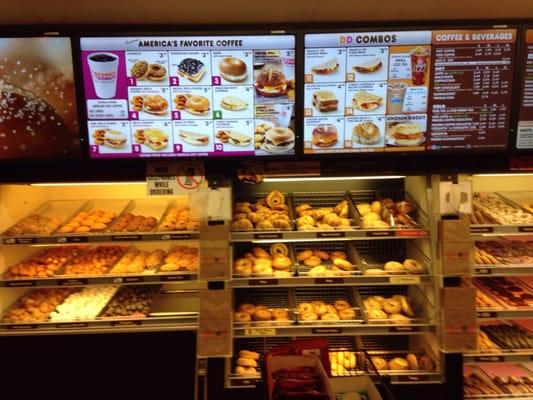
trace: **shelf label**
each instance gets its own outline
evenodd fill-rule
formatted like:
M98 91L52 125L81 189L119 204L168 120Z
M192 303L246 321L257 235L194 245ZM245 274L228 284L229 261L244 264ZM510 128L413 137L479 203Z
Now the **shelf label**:
M492 273L492 270L487 268L476 268L476 272L477 274L481 274L488 275Z
M482 311L478 311L477 314L477 318L497 318L498 315L497 312L490 312Z
M39 328L37 324L15 324L13 325L9 325L8 324L7 329L12 330L31 330Z
M17 238L16 237L15 242L5 243L8 244L33 244L37 243L37 239L35 238Z
M68 278L70 279L59 280L58 282L59 286L76 286L87 285L88 283L88 279Z
M342 231L329 231L325 232L316 232L316 237L319 238L342 238L346 236L346 232Z
M130 277L123 277L123 283L134 283L143 282L145 281L144 277L138 276L134 276Z
M142 239L141 235L112 235L111 238L112 241L138 241L142 240Z
M494 232L494 228L492 227L481 227L471 226L470 229L470 233L492 233Z
M138 320L122 320L120 321L113 321L109 324L112 326L118 326L122 327L133 326L138 326L142 325L142 321Z
M6 287L27 287L36 286L36 281L31 281L26 280L22 281L11 281L5 282Z
M367 231L366 234L367 237L392 237L396 235L396 232L391 230L377 230L373 231Z
M265 239L283 239L283 234L281 233L257 233L253 235L253 238L258 240Z
M258 379L232 379L231 381L231 385L234 386L251 386L256 384L257 380Z
M192 239L192 235L190 234L162 234L159 239L162 240L187 240ZM148 236L148 237L144 239L148 240L152 239L152 236Z
M418 382L429 381L429 376L427 375L401 375L397 377L398 382Z
M414 284L420 284L421 281L419 276L392 276L388 279L391 284L399 284L403 285L403 284L407 285Z
M393 332L397 333L404 332L414 332L419 330L418 327L406 326L397 326L393 327L389 327L389 332Z
M505 357L501 356L478 356L474 357L474 359L475 362L501 362L505 361Z
M247 336L275 336L276 334L276 329L274 328L246 328L248 329L244 329L244 335Z
M278 285L278 279L250 279L249 281L249 285L252 286L272 285Z
M519 232L524 233L533 233L533 226L519 226L518 229Z
M163 275L158 277L161 282L169 282L182 281L191 280L191 275Z
M318 328L312 328L312 333L315 334L342 334L343 331L342 328L336 327L322 327Z
M87 243L90 239L86 236L71 236L69 237L57 237L56 239L56 243Z
M330 277L326 278L317 278L314 280L315 284L342 284L344 283L344 279L343 278L335 277L333 278Z
M395 232L395 236L400 237L424 237L428 236L428 232L426 230L414 229L400 229L396 231Z
M84 328L88 327L88 323L82 322L74 322L70 323L59 323L55 324L56 328L62 329L69 328Z

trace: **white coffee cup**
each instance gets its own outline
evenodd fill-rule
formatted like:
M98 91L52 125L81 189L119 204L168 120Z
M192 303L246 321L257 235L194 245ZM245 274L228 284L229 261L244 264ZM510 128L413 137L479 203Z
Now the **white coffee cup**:
M116 91L117 75L119 60L117 55L110 53L101 52L90 54L87 58L95 91L97 96L106 99L115 97Z

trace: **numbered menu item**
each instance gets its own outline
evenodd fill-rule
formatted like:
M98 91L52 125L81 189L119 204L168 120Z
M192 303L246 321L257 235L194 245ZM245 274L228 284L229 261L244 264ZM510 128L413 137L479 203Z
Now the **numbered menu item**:
M189 156L237 156L294 154L295 50L295 36L245 36L161 37L135 37L81 38L81 53L88 122L90 153L93 158L168 157Z
M306 34L305 41L304 134L304 152L309 154L381 151L407 151L424 150L426 139L428 98L430 75L431 47L431 31L404 31L400 32L374 32Z
M0 38L0 92L2 116L0 120L0 159L72 158L79 155L79 132L70 38L62 37L22 37L18 38Z
M466 30L434 31L432 39L433 53L432 65L433 69L430 102L431 115L429 144L428 148L432 150L498 148L506 148L510 124L510 115L517 29L488 29L486 30Z
M518 121L516 148L521 149L533 149L533 29L527 29L525 32L525 37L523 53L520 63L520 70L521 72L520 79L521 94Z

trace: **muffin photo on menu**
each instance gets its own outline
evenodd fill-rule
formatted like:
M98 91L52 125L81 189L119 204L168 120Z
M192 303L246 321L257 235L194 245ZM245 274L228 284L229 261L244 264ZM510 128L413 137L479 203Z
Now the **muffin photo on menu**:
M2 101L2 118L0 118L0 159L19 158L56 158L73 157L79 155L79 132L70 40L69 38L0 38L0 97Z

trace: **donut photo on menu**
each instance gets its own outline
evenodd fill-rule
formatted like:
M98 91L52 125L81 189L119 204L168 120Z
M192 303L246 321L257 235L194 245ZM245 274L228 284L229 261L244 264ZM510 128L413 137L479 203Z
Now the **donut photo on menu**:
M0 113L0 159L61 158L79 155L79 132L70 39L69 38L0 38L0 96L1 100Z

